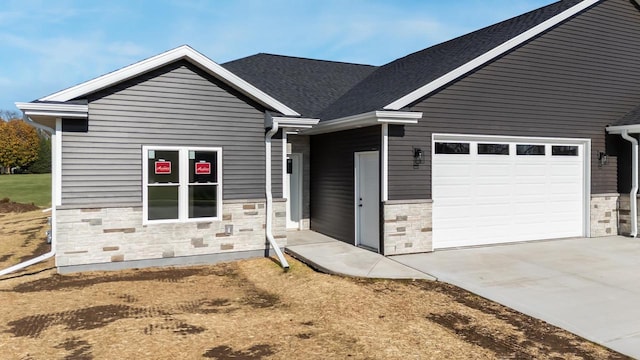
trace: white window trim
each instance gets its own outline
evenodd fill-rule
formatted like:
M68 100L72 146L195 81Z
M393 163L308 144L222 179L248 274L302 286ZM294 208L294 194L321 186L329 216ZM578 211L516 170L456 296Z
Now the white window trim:
M153 224L174 223L200 222L207 221L216 221L221 219L222 205L222 188L223 184L222 163L222 147L199 147L177 146L142 146L142 164L143 168L142 185L142 201L143 225ZM178 215L178 219L148 220L148 150L174 151L178 151L179 161L179 174ZM217 155L217 165L216 163L218 177L217 190L217 202L216 217L188 218L188 201L189 179L189 151L215 151Z

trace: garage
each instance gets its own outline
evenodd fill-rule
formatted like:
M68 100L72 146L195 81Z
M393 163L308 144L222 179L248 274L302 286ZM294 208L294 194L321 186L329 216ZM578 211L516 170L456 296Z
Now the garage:
M526 138L474 136L434 135L432 149L433 169L432 173L433 197L433 249L547 239L587 236L585 222L588 176L585 153L589 153L589 141L580 139Z

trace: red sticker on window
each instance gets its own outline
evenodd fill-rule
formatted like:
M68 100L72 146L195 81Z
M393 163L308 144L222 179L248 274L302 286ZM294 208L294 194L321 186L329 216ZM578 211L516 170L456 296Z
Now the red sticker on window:
M195 174L198 175L206 175L211 174L211 163L209 162L197 162L199 163L195 163Z
M155 174L171 174L171 162L169 161L156 161L155 164Z

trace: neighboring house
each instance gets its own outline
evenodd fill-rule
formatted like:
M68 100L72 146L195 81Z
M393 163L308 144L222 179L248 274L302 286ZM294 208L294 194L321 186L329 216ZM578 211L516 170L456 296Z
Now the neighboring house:
M218 65L186 45L33 102L16 104L34 126L49 127L53 134L53 226L57 266L62 271L205 262L262 255L268 246L264 238L286 245L286 229L309 229L388 255L431 251L441 248L557 238L625 234L636 235L637 145L634 134L640 133L640 6L629 0L564 0L407 56L380 67L261 54Z

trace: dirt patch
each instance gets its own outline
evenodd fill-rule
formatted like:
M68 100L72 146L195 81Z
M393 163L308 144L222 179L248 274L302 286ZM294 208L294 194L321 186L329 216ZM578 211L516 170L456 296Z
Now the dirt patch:
M93 358L91 352L92 346L86 341L76 337L75 337L65 339L62 343L58 344L55 348L62 349L69 351L69 353L63 358L66 360L92 360Z
M98 284L124 282L140 282L153 281L171 283L177 283L190 276L219 275L214 271L203 268L169 268L151 272L143 271L131 273L110 273L98 275L99 276L81 274L74 276L53 275L53 276L19 284L10 290L12 291L22 293L45 291L59 291L73 289L79 289Z
M223 360L230 359L259 360L274 354L274 350L269 345L263 344L259 344L251 347L245 350L235 350L227 345L223 345L207 350L203 355L204 357L209 358Z
M21 213L28 212L40 209L40 208L32 203L30 204L25 204L17 203L12 201L8 198L0 199L0 213Z
M36 338L45 330L50 327L56 325L64 325L67 330L88 330L103 327L112 322L129 316L131 308L123 305L109 305L105 306L98 306L65 312L36 315L29 316L6 323L10 328L6 331L18 337L27 337Z
M317 273L289 257L290 270L286 273L268 258L197 267L146 269L61 275L31 269L18 277L5 277L0 283L0 341L4 354L11 354L14 359L71 359L112 358L114 353L120 358L163 359L190 358L231 359L315 359L338 358L361 359L506 359L621 359L625 357L546 323L526 316L455 287L437 282L351 279ZM10 261L35 252L37 241L28 240L29 233L42 223L43 213L12 214L0 218L1 254L14 254L3 260Z

